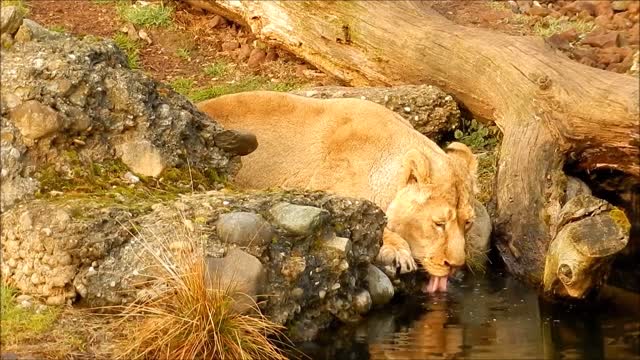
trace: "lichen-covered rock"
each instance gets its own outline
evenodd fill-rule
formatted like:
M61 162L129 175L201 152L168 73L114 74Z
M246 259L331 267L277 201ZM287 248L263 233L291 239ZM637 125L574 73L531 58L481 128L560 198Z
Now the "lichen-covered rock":
M79 160L82 168L89 168L95 164L116 160L124 162L133 171L142 175L163 177L164 171L174 168L189 168L195 171L215 173L219 176L234 175L240 164L237 154L216 147L215 136L225 131L222 127L195 108L192 103L166 86L156 82L140 72L130 70L123 52L111 41L87 37L79 39L66 35L45 33L37 24L20 18L22 40L3 50L1 73L1 139L3 167L1 209L6 210L19 200L28 199L38 190L37 182L44 168L53 167L58 174L73 174L72 160ZM16 22L3 7L3 31L17 30ZM11 158L13 163L7 167L4 161Z
M216 223L216 227L218 238L222 241L240 246L248 246L255 245L262 246L271 242L275 234L272 227L261 215L249 212L234 212L221 215Z
M154 257L161 248L175 252L185 251L193 247L193 242L201 244L206 256L225 269L229 267L225 259L244 258L233 268L249 271L240 277L262 303L261 308L269 318L290 328L290 338L300 340L311 339L317 331L336 319L347 322L358 320L371 306L367 296L370 291L368 280L369 266L379 252L385 220L383 212L371 202L335 196L319 192L249 192L237 193L210 191L206 193L183 195L176 200L147 205L134 203L128 199L102 198L93 195L39 199L18 205L2 214L2 275L24 293L40 297L49 303L79 301L91 305L123 304L138 298L145 298L154 294ZM244 243L238 252L238 245L221 238L216 228L239 212L255 214L254 218L262 218L271 229L271 240ZM277 221L272 213L273 207L278 204L319 210L323 221L313 222L313 231L302 231L282 225L292 223L280 215ZM300 212L292 211L289 216L298 216Z
M410 122L415 129L436 142L440 142L445 135L457 129L460 123L460 112L454 98L436 87L429 85L403 85L390 87L367 87L361 88L330 86L324 87L316 87L295 91L291 93L316 98L358 98L371 101L380 104L397 113Z

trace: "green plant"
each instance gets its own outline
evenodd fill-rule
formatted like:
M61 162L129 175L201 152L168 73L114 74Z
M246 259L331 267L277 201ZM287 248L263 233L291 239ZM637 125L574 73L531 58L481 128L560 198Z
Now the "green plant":
M573 29L580 33L587 33L594 29L595 24L593 22L589 22L582 20L566 20L549 17L545 17L534 25L533 30L537 35L544 37L548 37L554 34L564 32Z
M28 14L29 12L29 8L25 1L26 0L2 0L0 3L0 7L4 7L15 6L23 15L24 16Z
M273 340L273 336L282 336L282 327L263 316L256 304L252 303L250 311L241 313L234 306L237 294L233 284L225 285L209 281L205 263L205 252L201 237L191 230L177 226L166 237L154 229L143 229L146 235L137 236L135 241L143 245L143 251L150 256L156 275L150 277L162 286L156 287L153 295L124 306L116 306L122 317L114 326L123 336L116 347L119 359L191 359L195 358L214 359L266 359L283 360L287 358ZM183 244L179 250L169 250L176 240Z
M183 95L188 96L191 92L193 88L195 82L191 79L179 77L171 81L170 85L174 90L175 91Z
M468 121L463 121L463 130L458 129L454 133L455 139L470 147L473 151L486 150L495 147L498 141L497 137L499 136L499 129L495 126L486 126L480 123L475 119Z
M191 55L191 53L189 49L183 48L179 48L178 50L177 48L176 55L179 57L184 60L186 60L190 59Z
M120 17L124 20L133 24L133 25L147 27L166 27L172 24L173 7L166 6L161 2L159 3L152 3L144 5L136 4L133 5L119 4L117 10Z
M59 33L63 33L67 32L66 28L62 25L54 25L49 28L50 32L51 31Z
M228 84L218 85L195 89L189 92L187 96L194 102L202 101L224 95L234 93L257 90L288 91L295 89L298 85L294 82L289 82L275 83L266 78L258 76L250 77L238 82Z
M228 71L228 63L223 60L219 60L205 67L203 71L207 75L213 77L220 77L225 75Z
M0 285L0 317L2 325L0 328L1 341L4 346L17 344L25 340L36 337L50 329L60 314L59 308L49 307L39 312L31 308L29 309L22 308L15 300L16 290L4 284Z
M113 39L117 46L121 48L125 53L127 57L128 64L131 69L138 69L140 66L140 62L139 55L141 46L139 42L130 39L126 34L122 33L117 33Z

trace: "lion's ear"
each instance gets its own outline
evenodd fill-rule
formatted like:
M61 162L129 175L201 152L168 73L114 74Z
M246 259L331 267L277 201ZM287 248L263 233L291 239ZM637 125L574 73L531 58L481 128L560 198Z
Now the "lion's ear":
M452 142L445 149L446 153L463 161L466 165L470 173L475 177L477 173L477 161L474 154L472 152L469 147L462 143L458 142Z
M430 166L429 161L423 153L415 149L412 149L405 154L403 161L401 185L403 187L412 183L426 184L430 182Z

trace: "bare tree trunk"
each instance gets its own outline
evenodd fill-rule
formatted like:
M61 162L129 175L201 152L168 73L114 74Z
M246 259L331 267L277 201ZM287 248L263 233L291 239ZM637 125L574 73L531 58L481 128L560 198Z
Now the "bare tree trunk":
M504 134L497 174L497 216L494 220L499 249L510 271L534 284L541 284L546 252L554 235L551 230L563 203L566 178L561 169L568 156L581 168L588 171L603 168L616 169L640 179L639 90L638 80L632 77L604 71L578 64L546 47L542 39L530 37L515 37L480 29L456 25L437 14L425 2L402 1L278 1L219 1L185 0L190 3L218 13L250 28L256 36L276 44L354 86L370 86L408 84L433 84L453 95L478 117L495 121Z

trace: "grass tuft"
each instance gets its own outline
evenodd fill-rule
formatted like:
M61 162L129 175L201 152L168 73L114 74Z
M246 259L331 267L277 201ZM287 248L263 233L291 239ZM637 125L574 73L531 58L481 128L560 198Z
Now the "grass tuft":
M29 14L29 8L25 1L26 0L1 0L0 5L0 7L4 7L15 6L23 16L25 16Z
M296 89L298 85L293 82L285 82L275 83L266 78L258 76L255 76L244 79L239 82L229 84L217 85L202 88L194 89L187 95L193 102L198 102L228 94L235 93L258 90L267 90L287 92Z
M140 60L139 55L141 46L138 42L130 39L126 34L122 33L117 33L113 39L117 46L121 48L125 52L127 56L127 60L128 64L131 69L138 69L140 66Z
M594 28L595 24L593 22L589 22L582 20L575 20L571 21L567 20L545 17L535 24L533 28L534 33L545 38L553 35L557 33L561 33L573 29L582 34L590 32Z
M189 49L184 48L180 48L176 50L176 55L180 58L184 60L189 60L191 56L191 53Z
M135 240L144 245L146 255L151 256L155 273L154 279L155 283L153 296L117 308L122 309L121 319L114 324L123 336L118 345L116 357L120 359L251 359L255 358L281 360L287 359L272 337L282 336L283 327L270 321L261 314L255 302L251 313L239 313L233 309L234 300L232 288L210 288L206 279L206 270L204 248L192 231L185 227L184 231L165 236L146 228L154 242L147 242L146 236L136 236ZM177 240L189 246L181 246L179 250L169 250Z
M172 24L172 16L174 11L172 7L166 6L162 3L152 3L145 5L133 5L119 4L117 8L119 14L122 19L133 24L133 25L145 27L167 27Z
M222 60L219 60L205 67L203 71L207 75L213 77L220 77L226 75L228 72L228 63Z
M31 308L26 309L21 307L15 300L16 290L4 284L0 285L0 317L2 325L0 328L0 338L3 346L9 346L18 344L24 341L37 336L49 330L57 319L60 312L58 308L49 307L39 312Z

